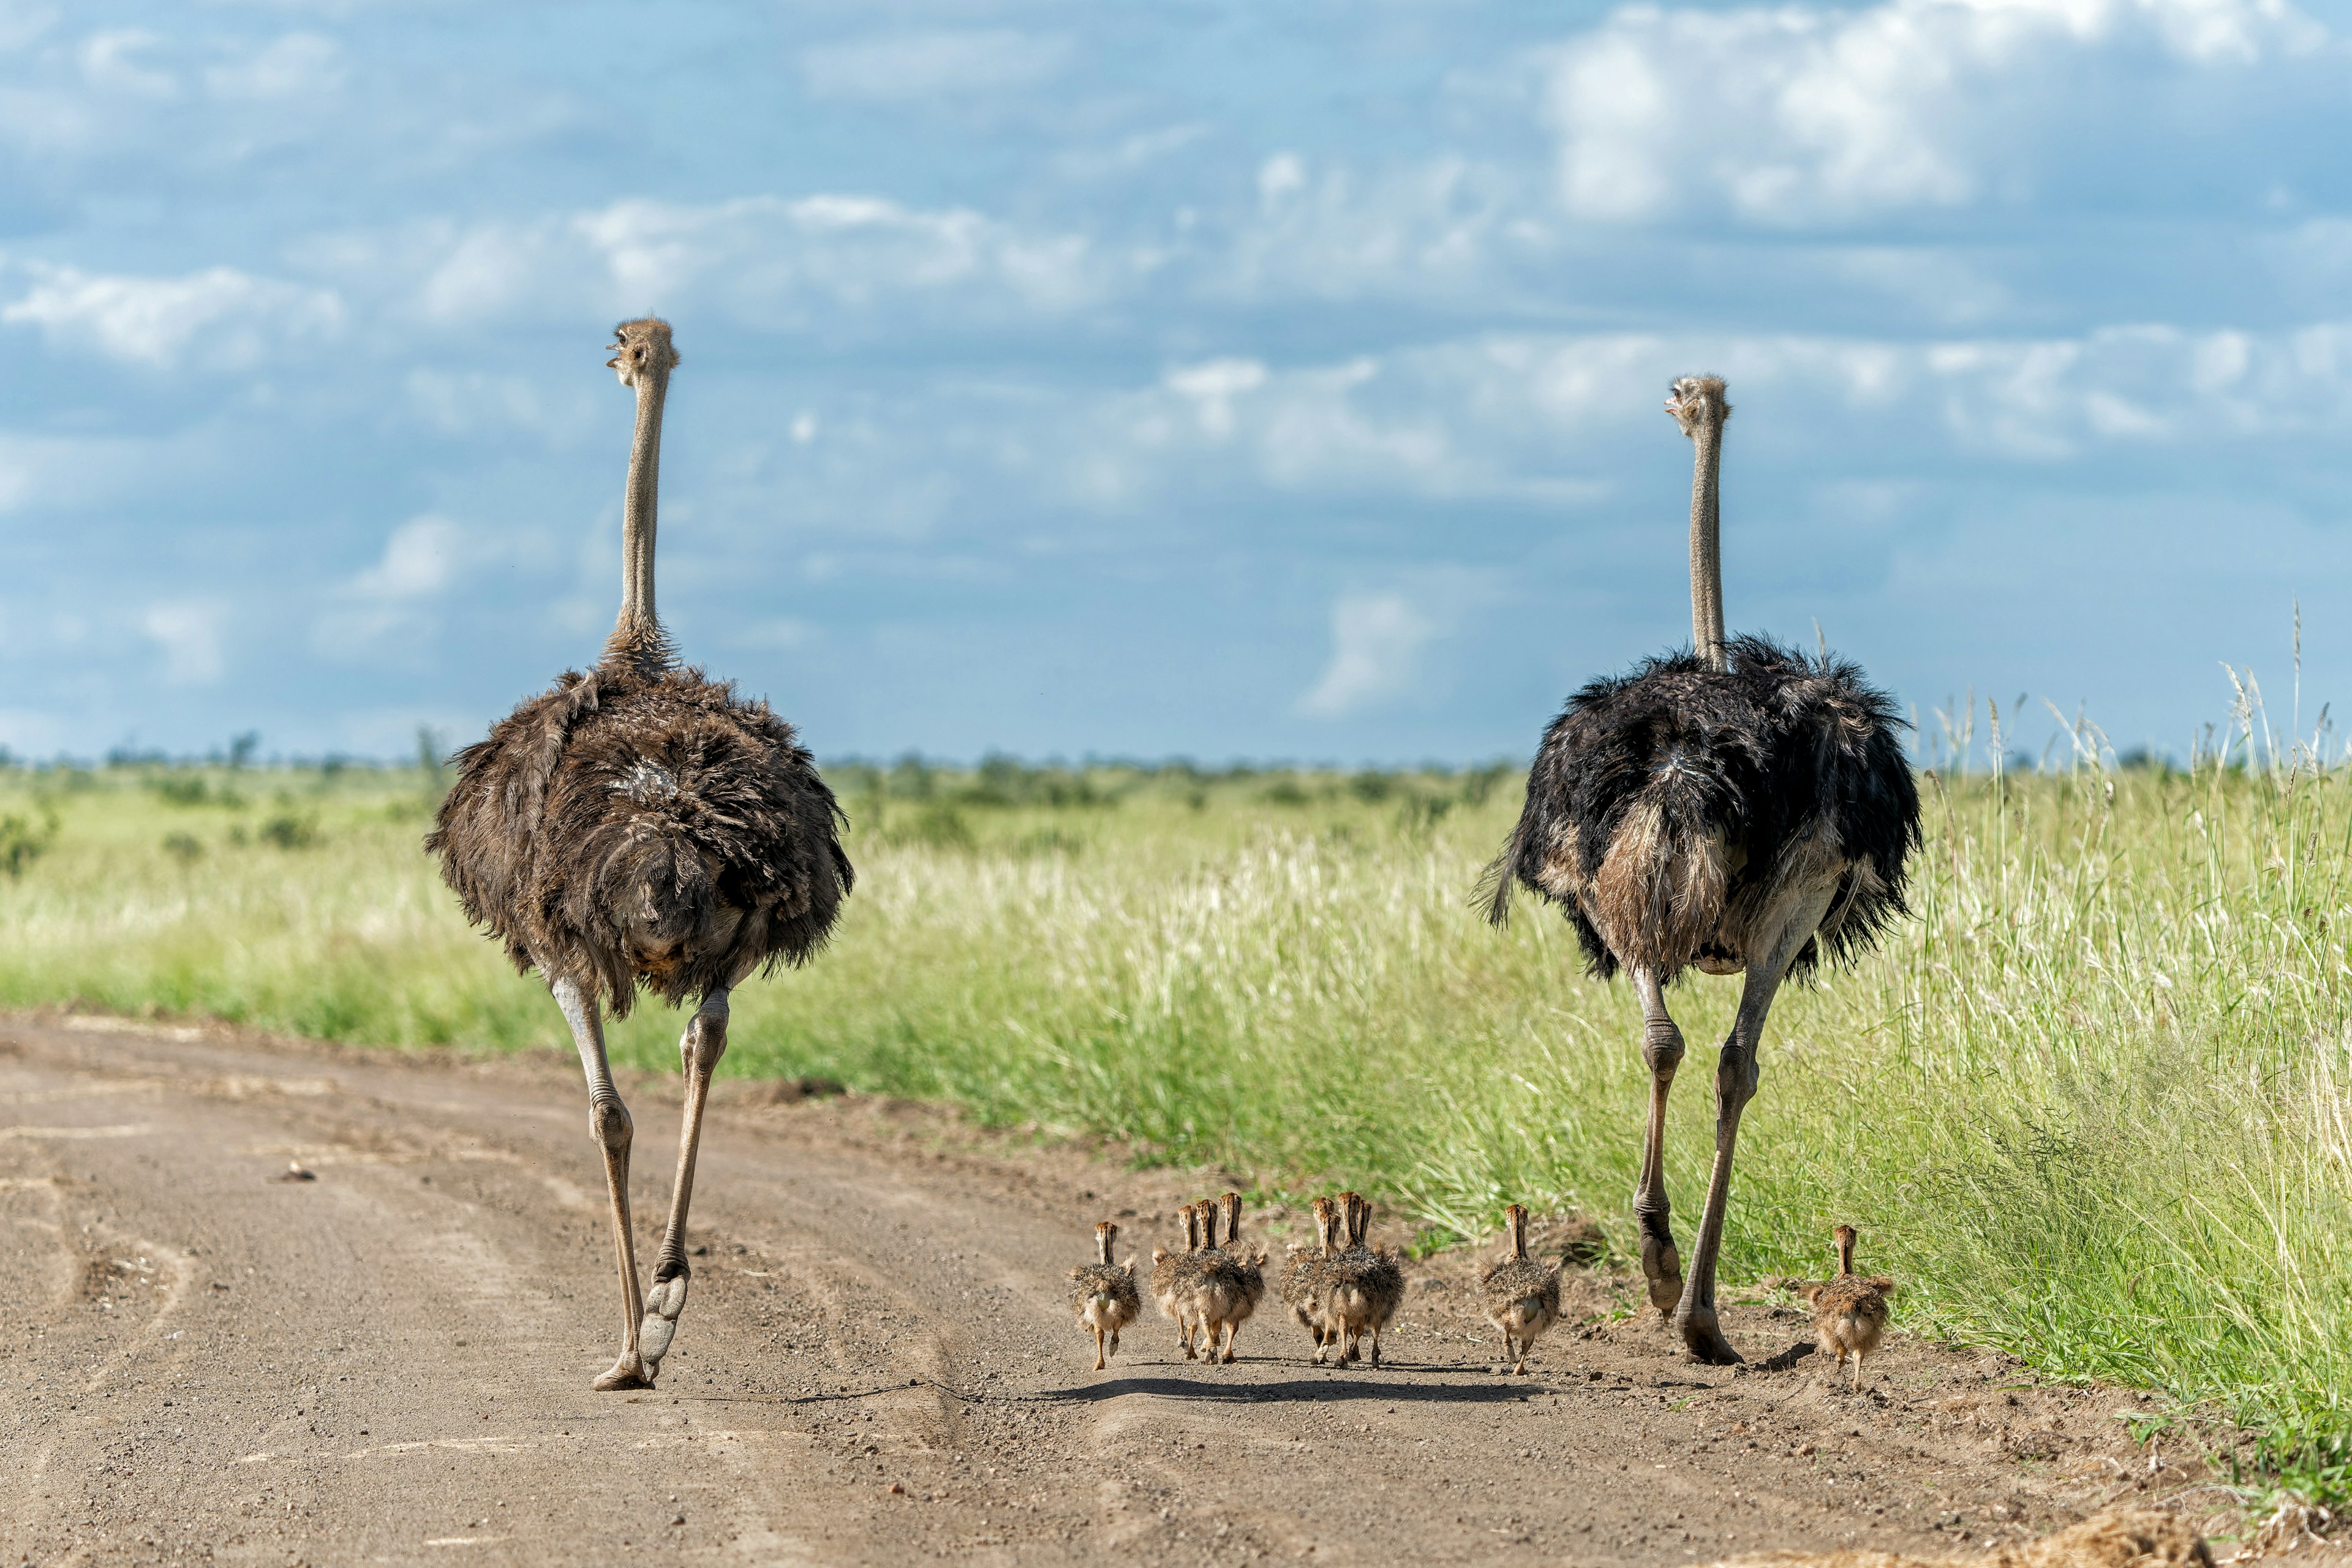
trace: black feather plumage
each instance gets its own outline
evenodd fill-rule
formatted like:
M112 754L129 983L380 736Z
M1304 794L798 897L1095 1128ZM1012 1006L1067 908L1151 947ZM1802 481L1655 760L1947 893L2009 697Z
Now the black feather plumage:
M1782 867L1792 846L1829 833L1851 866L1824 921L1790 971L1804 977L1822 960L1847 963L1906 908L1906 856L1920 842L1918 798L1894 703L1847 660L1811 658L1757 636L1727 640L1727 668L1714 670L1690 652L1647 659L1625 675L1599 678L1576 693L1547 731L1531 769L1523 813L1504 853L1488 870L1487 916L1503 923L1515 883L1564 907L1594 973L1607 977L1624 962L1654 961L1664 980L1706 956L1714 933ZM1641 910L1612 907L1602 894L1604 865L1627 822L1644 811L1655 814L1663 854L1718 852L1724 873L1710 909L1705 875L1680 879L1654 868L1641 883Z

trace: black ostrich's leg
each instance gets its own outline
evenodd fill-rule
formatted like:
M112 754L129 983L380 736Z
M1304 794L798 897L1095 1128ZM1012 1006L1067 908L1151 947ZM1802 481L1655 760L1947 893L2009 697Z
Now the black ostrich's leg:
M1716 1278L1740 1117L1759 1085L1758 1050L1766 1019L1787 968L1817 929L1835 890L1834 879L1826 885L1801 886L1791 902L1795 907L1776 939L1764 945L1764 957L1747 969L1738 1016L1721 1050L1717 1077L1717 1129L1716 1152L1688 1281L1674 1318L1696 1360L1717 1365L1735 1364L1743 1360L1721 1334L1717 1310Z
M1653 1075L1643 1153L1633 1208L1642 1235L1641 1260L1652 1304L1663 1315L1673 1312L1684 1295L1685 1280L1671 1228L1671 1209L1662 1165L1667 1100L1685 1047L1682 1035L1667 1010L1659 979L1651 970L1634 969L1631 975L1645 1016L1643 1058Z
M632 1121L611 1078L598 1006L570 979L551 981L551 990L572 1028L587 1079L591 1101L591 1129L603 1152L623 1297L624 1329L621 1351L613 1368L595 1379L593 1386L602 1391L651 1386L650 1373L640 1355L639 1318L643 1306L635 1264L628 1191Z
M712 1073L725 1051L729 1007L729 987L718 987L706 995L682 1035L679 1050L687 1084L679 1153L669 1215L645 1304L638 1342L647 1379L654 1377L670 1345L688 1295L690 1273L685 1248L685 1235L691 1197L702 1119Z

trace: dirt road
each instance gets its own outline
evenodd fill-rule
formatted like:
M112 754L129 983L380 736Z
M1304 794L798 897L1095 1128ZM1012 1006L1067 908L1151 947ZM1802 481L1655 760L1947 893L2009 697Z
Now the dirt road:
M1155 1316L1101 1375L1063 1304L1064 1269L1086 1258L1093 1219L1129 1212L1127 1241L1171 1237L1173 1205L1213 1183L973 1135L937 1110L854 1097L776 1104L737 1084L716 1105L698 1183L692 1300L657 1393L596 1395L588 1381L611 1363L618 1320L597 1163L575 1068L552 1056L473 1062L68 1019L0 1023L0 1562L526 1563L709 1560L899 1563L915 1554L1040 1564L1085 1559L1692 1563L1758 1549L1857 1543L1937 1552L2058 1525L2109 1497L2160 1498L2194 1479L2129 1443L2126 1395L2031 1388L2013 1363L1902 1341L1878 1359L1858 1396L1832 1384L1795 1313L1747 1305L1726 1315L1733 1342L1771 1363L1720 1372L1682 1361L1649 1314L1612 1319L1624 1282L1577 1272L1573 1319L1544 1343L1525 1379L1493 1374L1496 1343L1472 1314L1467 1254L1421 1265L1382 1371L1310 1367L1300 1331L1261 1316L1232 1368L1186 1363ZM625 1083L638 1123L640 1255L650 1258L675 1132L675 1084Z

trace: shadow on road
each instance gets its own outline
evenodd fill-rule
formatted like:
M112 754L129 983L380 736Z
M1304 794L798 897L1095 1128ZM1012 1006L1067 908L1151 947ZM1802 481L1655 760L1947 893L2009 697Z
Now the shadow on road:
M1353 1377L1302 1378L1272 1383L1222 1383L1172 1376L1120 1376L1086 1386L1043 1390L1032 1398L1038 1403L1087 1404L1130 1394L1218 1403L1304 1403L1366 1400L1395 1404L1486 1404L1518 1402L1546 1389L1523 1383L1507 1384L1455 1368L1415 1369L1456 1374L1465 1381L1442 1383Z

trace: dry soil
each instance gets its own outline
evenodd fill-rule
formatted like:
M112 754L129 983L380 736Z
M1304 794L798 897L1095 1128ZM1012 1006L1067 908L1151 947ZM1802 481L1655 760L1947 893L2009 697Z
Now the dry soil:
M1065 1306L1066 1268L1087 1258L1093 1220L1118 1215L1139 1250L1173 1237L1175 1205L1223 1184L1219 1172L1138 1171L1100 1153L974 1132L938 1109L856 1096L795 1099L788 1086L722 1085L700 1157L690 1304L656 1392L595 1394L589 1381L612 1362L620 1321L600 1176L575 1065L561 1058L378 1052L88 1018L0 1018L0 1562L529 1563L727 1560L897 1563L922 1555L988 1561L1701 1563L1748 1552L1864 1545L1933 1556L2049 1531L2113 1500L2200 1499L2193 1458L2135 1446L2130 1393L2037 1386L2016 1362L1895 1335L1855 1394L1829 1375L1798 1312L1763 1300L1731 1308L1726 1329L1752 1362L1728 1371L1690 1364L1622 1278L1571 1268L1568 1316L1520 1377L1497 1374L1498 1342L1474 1313L1475 1252L1419 1262L1382 1369L1312 1367L1302 1331L1264 1311L1231 1367L1186 1362L1166 1321L1148 1316L1105 1373ZM639 1255L648 1259L667 1196L677 1086L656 1079L625 1084L637 1121ZM1297 1220L1276 1210L1249 1222L1278 1248Z

